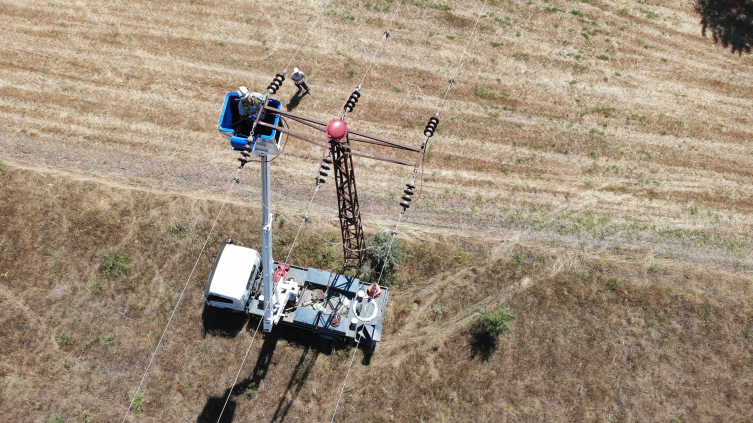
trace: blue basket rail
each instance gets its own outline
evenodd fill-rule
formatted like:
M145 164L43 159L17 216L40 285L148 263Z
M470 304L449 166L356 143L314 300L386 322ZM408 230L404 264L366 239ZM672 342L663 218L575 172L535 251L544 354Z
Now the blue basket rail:
M245 147L248 143L253 122L248 120L241 120L238 107L240 101L238 93L233 92L226 94L218 125L218 129L228 140L231 144L232 148L237 151L243 151ZM250 140L255 143L256 139L273 140L278 144L281 133L273 128L261 125L257 125L254 136ZM280 115L276 113L266 113L262 120L267 123L280 126ZM280 101L269 98L269 106L277 109L281 109L282 105Z

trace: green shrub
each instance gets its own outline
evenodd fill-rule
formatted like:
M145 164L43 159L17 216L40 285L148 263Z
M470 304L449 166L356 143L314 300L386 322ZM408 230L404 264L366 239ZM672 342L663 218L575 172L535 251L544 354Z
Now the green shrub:
M242 392L249 397L253 397L253 396L257 391L257 385L252 383Z
M517 315L513 313L507 308L499 304L493 309L485 308L476 310L481 314L477 324L477 331L495 338L504 335L509 329L508 322L517 319Z
M145 402L143 394L139 391L132 399L132 408L136 411L143 411L143 410L145 406Z
M77 417L81 422L86 423L92 423L93 419L93 417L90 411L85 409L79 409L74 413L74 417Z
M497 348L497 340L509 330L508 321L517 319L517 316L508 309L499 303L495 308L491 309L485 307L476 311L481 315L470 330L471 338L471 359L479 355L482 360L487 361L492 354Z
M49 423L65 423L66 421L66 419L64 415L62 414L57 414L53 416L46 422Z
M100 262L99 270L107 276L110 277L117 277L122 275L133 266L128 263L129 254L115 249L110 255L99 254Z
M66 345L69 341L69 335L66 333L61 333L56 336L56 340L59 345Z
M606 284L609 290L613 291L617 291L618 290L623 286L623 282L618 278L611 278L606 281Z
M96 295L97 294L101 291L102 287L101 283L98 281L94 281L91 285L90 283L89 289L91 293Z
M366 237L365 242L367 250L365 256L365 265L361 270L360 277L362 280L389 285L398 267L402 261L405 255L405 246L400 240L394 239L389 232L380 232L373 236Z
M105 348L109 347L112 343L114 339L114 337L110 335L108 335L101 340L101 345Z

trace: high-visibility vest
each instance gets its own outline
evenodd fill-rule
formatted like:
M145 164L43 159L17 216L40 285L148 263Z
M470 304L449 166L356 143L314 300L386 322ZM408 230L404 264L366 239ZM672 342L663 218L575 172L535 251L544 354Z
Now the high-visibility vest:
M258 110L260 104L260 100L255 96L253 94L249 94L249 95L245 100L241 100L241 103L249 116L251 116L255 115ZM255 111L251 111L251 105L248 104L251 102L255 109Z

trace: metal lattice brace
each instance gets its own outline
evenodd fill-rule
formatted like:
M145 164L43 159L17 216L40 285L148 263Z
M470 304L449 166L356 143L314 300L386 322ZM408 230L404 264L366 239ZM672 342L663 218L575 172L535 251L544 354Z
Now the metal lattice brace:
M365 254L365 246L353 166L348 136L340 142L334 141L330 142L330 147L333 163L335 181L338 200L340 223L343 241L344 255L344 268L360 268L363 262Z

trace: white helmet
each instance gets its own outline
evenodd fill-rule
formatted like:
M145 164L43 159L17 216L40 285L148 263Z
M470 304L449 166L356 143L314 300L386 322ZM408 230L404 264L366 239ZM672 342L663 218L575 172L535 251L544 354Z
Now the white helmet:
M250 94L250 90L246 87L245 86L241 86L240 88L239 86L238 94L241 100L245 100L249 95Z
M301 71L296 67L295 66L293 73L298 73Z

